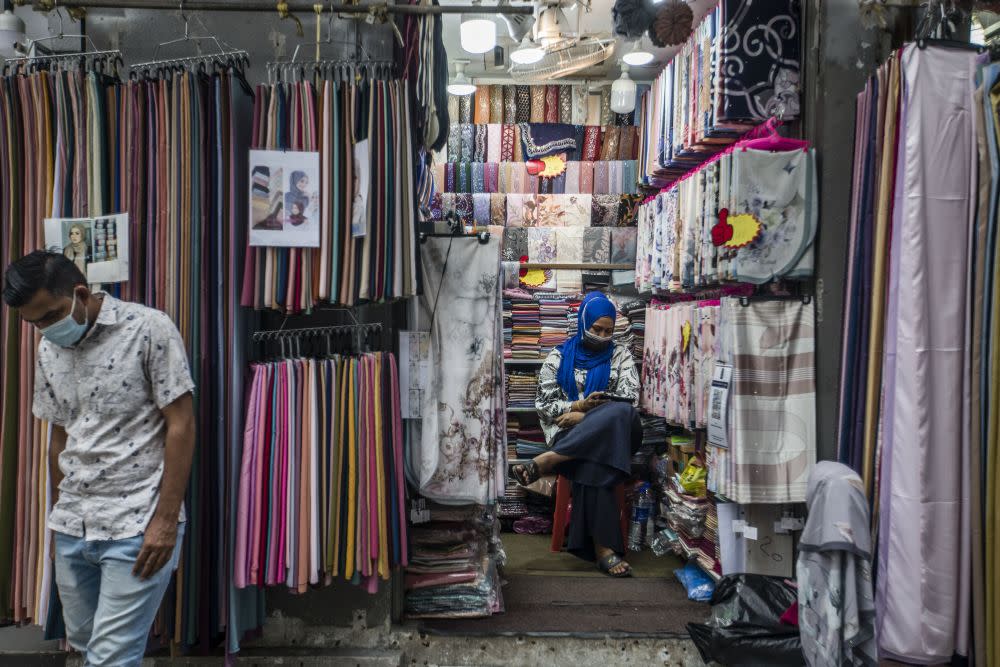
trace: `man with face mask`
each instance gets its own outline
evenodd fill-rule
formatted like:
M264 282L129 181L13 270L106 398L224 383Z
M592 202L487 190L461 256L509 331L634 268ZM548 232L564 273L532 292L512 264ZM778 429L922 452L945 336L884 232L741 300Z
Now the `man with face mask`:
M78 265L61 254L38 251L17 260L5 272L3 301L42 333L35 369L33 408L34 416L52 425L49 453L50 486L53 504L47 523L52 532L56 579L70 645L83 654L85 666L129 666L141 664L150 627L178 561L185 519L183 499L189 475L195 438L192 396L193 386L183 341L176 327L164 313L89 290Z
M614 489L631 474L631 456L641 442L641 423L634 405L639 395L639 376L630 351L623 345L613 342L616 308L602 292L591 292L579 303L577 335L550 353L539 374L536 406L550 449L527 464L514 466L513 471L520 484L527 485L553 470L572 480L572 512L567 543L568 551L587 560L595 560L603 572L614 577L630 576L630 567L621 557L625 550Z

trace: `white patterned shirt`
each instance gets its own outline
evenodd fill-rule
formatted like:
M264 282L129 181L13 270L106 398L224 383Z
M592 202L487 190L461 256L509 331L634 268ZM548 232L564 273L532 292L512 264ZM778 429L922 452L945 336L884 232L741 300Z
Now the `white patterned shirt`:
M561 430L555 421L558 416L571 411L572 403L558 381L558 373L562 360L562 354L559 348L554 348L549 354L544 362L539 374L535 405L547 443L551 446L553 439ZM627 347L617 342L614 342L607 393L630 398L636 403L639 397L640 380L633 356ZM574 368L574 374L580 399L586 398L584 389L588 371Z
M58 460L63 475L58 501L48 516L49 529L88 540L120 540L142 534L156 509L163 470L167 425L161 410L194 389L182 337L167 315L139 304L120 301L105 293L95 325L74 348L62 348L44 339L39 344L34 386L33 411L36 418L63 427L68 435L66 445ZM177 521L185 521L183 504Z

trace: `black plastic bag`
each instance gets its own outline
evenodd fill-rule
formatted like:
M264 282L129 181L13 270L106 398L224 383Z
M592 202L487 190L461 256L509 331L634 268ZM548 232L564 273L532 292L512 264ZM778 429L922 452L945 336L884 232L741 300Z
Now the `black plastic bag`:
M747 574L725 576L717 586L711 601L712 613L707 624L688 624L687 629L703 660L707 663L713 661L728 667L782 666L795 667L805 665L798 628L782 624L779 617L796 601L796 591L785 584L781 578Z

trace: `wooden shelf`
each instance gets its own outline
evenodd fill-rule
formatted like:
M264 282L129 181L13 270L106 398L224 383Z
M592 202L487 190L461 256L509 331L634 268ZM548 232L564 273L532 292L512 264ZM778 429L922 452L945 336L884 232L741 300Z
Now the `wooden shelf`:
M512 408L508 407L505 412L512 414L537 414L536 408Z
M635 264L589 263L534 263L528 262L519 264L519 268L525 270L543 270L547 269L560 270L609 271L628 271L635 270Z
M545 359L504 359L504 364L512 366L521 365L535 365L540 366L544 364Z

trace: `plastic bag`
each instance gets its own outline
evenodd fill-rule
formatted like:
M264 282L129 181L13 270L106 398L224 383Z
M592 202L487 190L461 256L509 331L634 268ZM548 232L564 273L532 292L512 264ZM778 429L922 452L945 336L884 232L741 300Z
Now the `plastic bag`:
M707 602L711 600L715 589L714 581L693 562L689 562L682 568L674 571L675 576L684 586L687 591L688 599L700 602Z
M797 597L796 591L784 583L782 578L748 574L728 575L717 585L712 598L712 613L707 624L688 624L687 629L703 660L707 663L714 661L727 667L774 666L799 666L805 664L798 629L781 623L780 618Z
M707 471L697 459L691 459L680 475L680 483L685 493L698 497L706 497L706 492Z

